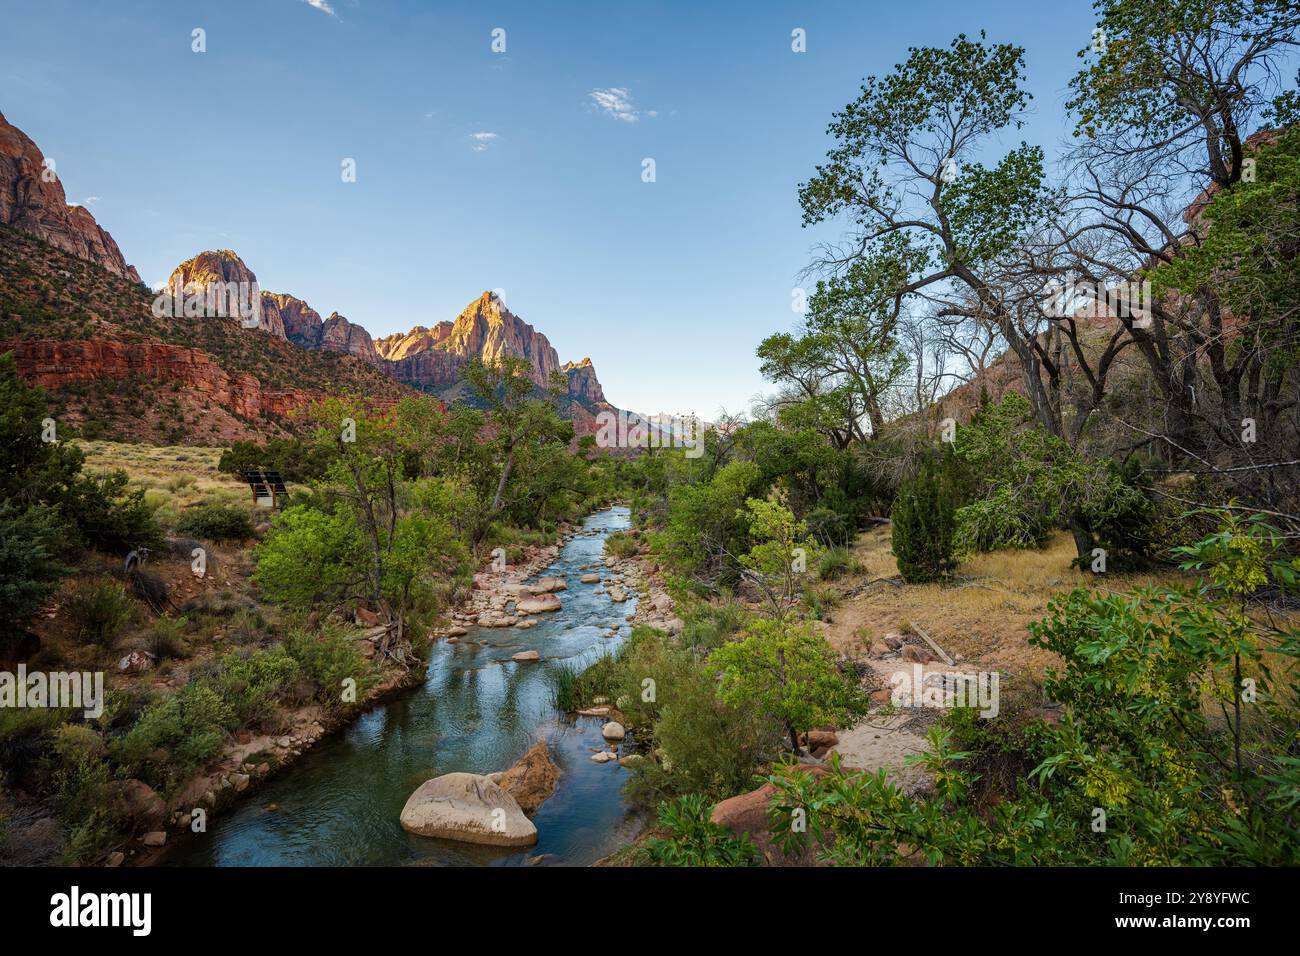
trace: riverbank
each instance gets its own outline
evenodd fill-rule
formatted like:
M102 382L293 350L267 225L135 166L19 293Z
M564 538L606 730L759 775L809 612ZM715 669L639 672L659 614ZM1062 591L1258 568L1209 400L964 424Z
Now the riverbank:
M562 611L524 616L538 622L532 628L482 627L457 620L432 644L422 685L398 691L339 729L320 738L291 763L292 770L251 782L237 801L164 862L183 865L534 865L586 865L636 838L643 822L626 808L621 792L628 771L616 761L593 763L593 749L603 746L600 719L556 712L550 672L557 667L583 667L619 646L628 628L611 637L608 626L615 607L635 615L640 596L634 591L618 606L597 585L581 584L582 567L601 563L604 536L629 526L627 508L611 507L560 534L555 551L548 545L508 569L508 581L543 575L566 579ZM539 842L530 852L512 852L414 836L401 831L398 820L403 804L423 782L449 772L492 774L508 769L539 740L544 740L562 773L555 793L535 813ZM490 590L479 586L455 612L463 617L475 607L491 606ZM535 663L519 662L513 656L527 649L538 651ZM445 632L463 626L465 636Z

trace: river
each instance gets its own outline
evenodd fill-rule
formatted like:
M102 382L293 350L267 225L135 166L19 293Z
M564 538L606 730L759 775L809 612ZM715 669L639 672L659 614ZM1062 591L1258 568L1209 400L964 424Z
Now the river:
M196 866L407 865L586 865L633 840L641 822L621 797L627 771L615 762L596 764L589 757L601 743L601 719L565 715L554 708L547 671L563 662L582 667L617 648L630 629L622 617L635 609L635 593L621 606L579 582L579 566L600 562L606 534L629 527L629 509L617 507L588 516L582 527L597 534L578 534L566 542L556 560L540 574L567 578L561 611L541 615L535 628L471 629L463 644L434 643L425 682L362 716L342 731L320 742L231 811L211 819L207 833L192 835L168 857L167 864ZM539 844L523 852L413 836L402 830L397 819L408 797L427 778L454 771L485 773L507 769L539 737L546 739L562 774L556 791L533 816ZM515 663L510 655L529 648L540 651L541 663ZM617 637L604 639L601 628L614 620L623 624Z

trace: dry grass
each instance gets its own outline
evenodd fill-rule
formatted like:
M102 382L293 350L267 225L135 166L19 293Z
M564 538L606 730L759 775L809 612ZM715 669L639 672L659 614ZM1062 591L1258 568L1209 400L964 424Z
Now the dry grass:
M869 644L891 631L908 632L914 623L952 655L984 666L1040 679L1052 655L1028 645L1028 624L1041 617L1052 595L1079 586L1097 586L1097 579L1069 566L1076 555L1071 537L1063 533L1055 535L1043 550L1005 551L973 556L961 565L952 584L906 585L896 578L897 568L890 544L890 528L878 528L860 536L853 553L865 570L864 574L836 582L841 591L881 578L888 578L840 605L823 632L836 651L856 657L864 655ZM1155 578L1143 575L1113 575L1105 581L1111 589L1126 590L1155 582Z
M152 507L164 528L172 531L182 511L202 505L212 504L230 506L253 510L252 496L247 484L217 470L223 447L157 446L106 441L77 441L86 455L86 470L97 474L121 469L128 474L131 487L145 490L145 501ZM289 484L290 493L297 487Z

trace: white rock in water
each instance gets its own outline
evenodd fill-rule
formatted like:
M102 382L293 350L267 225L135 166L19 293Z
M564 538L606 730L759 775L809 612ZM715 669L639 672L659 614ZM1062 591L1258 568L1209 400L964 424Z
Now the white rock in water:
M622 740L625 736L625 729L621 724L615 721L610 721L603 726L602 731L602 736L607 740Z
M409 798L401 813L400 822L404 830L418 835L486 845L514 847L531 846L537 842L537 829L524 814L513 797L489 777L467 773L450 773L426 781Z
M593 754L591 758L593 762L604 763L617 759L616 755L607 751L603 751Z
M521 600L517 603L517 611L522 614L529 614L559 611L561 607L561 600L553 594L548 593L540 596Z

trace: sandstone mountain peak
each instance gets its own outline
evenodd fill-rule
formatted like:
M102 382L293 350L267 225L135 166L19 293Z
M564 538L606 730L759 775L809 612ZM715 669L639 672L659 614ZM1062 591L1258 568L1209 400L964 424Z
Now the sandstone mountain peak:
M68 203L55 167L27 135L9 123L0 112L0 222L37 238L80 259L93 263L115 274L138 283L140 278L135 268L127 263L112 236L98 225L93 215L83 206Z

